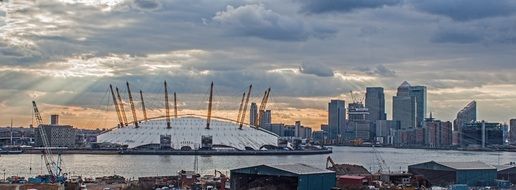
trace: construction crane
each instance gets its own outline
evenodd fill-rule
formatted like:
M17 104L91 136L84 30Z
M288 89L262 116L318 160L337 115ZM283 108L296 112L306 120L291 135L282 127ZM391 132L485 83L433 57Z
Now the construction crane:
M140 90L140 94L142 107L142 110L144 117L145 122L148 118L147 119L147 114L144 101L143 94L142 90Z
M262 119L266 109L266 104L267 104L271 89L272 88L267 88L269 89L265 91L264 96L262 99L262 101L260 105L258 119L258 127L261 127L262 125Z
M127 117L125 111L124 105L122 104L124 104L122 100L119 92L118 87L115 87L118 99L118 104L119 104L122 116L124 125L127 126L128 124Z
M41 141L43 145L43 156L48 173L50 177L50 182L53 183L59 182L60 183L64 183L66 180L65 176L62 174L62 170L61 165L62 160L59 154L58 162L55 162L50 148L50 144L46 135L46 133L43 126L42 125L43 121L40 113L35 101L32 101L33 109L36 120L36 124L38 125Z
M249 100L251 93L252 87L252 83L249 87L248 92L246 98L246 99L243 110L241 117L239 121L240 125L239 123L239 129L242 129L245 117L247 111L247 107L249 102Z
M217 175L218 172L219 176L220 182L218 187L216 188L221 189L225 189L226 182L229 180L227 176L220 171L219 170L215 170L214 176L216 179Z
M164 83L165 99L166 116L167 125L167 129L170 129L171 127L170 120L169 105L168 96L168 92L167 83L165 79Z
M135 107L132 96L130 89L129 83L126 80L126 84L129 98L132 114L135 127L135 128L139 128L136 112Z
M206 129L210 129L210 123L212 111L213 92L213 86L214 86L213 82L211 83L210 92L208 106L207 121L206 125Z
M375 160L378 167L377 173L379 174L383 173L385 168L388 168L385 161L381 156L379 152L375 147L376 146L372 145L372 148L374 155Z

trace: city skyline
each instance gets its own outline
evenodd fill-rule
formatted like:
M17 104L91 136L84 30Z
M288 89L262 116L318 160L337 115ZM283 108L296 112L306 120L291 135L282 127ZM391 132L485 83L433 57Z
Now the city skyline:
M366 87L384 87L386 119L392 119L392 98L403 81L427 87L427 112L444 121L453 121L459 111L471 101L478 101L478 120L507 123L516 116L516 88L514 44L516 27L510 25L516 18L516 2L503 0L494 2L473 1L467 6L459 6L467 1L450 1L440 0L428 2L385 0L363 3L359 1L314 1L310 0L288 1L199 1L193 4L186 1L121 0L105 1L54 0L50 1L0 1L1 35L0 52L0 126L9 125L11 117L16 125L28 126L31 121L31 100L36 99L46 120L50 114L60 114L62 122L83 128L110 128L116 125L116 115L105 97L109 83L124 89L125 80L130 82L135 91L142 89L149 102L150 114L162 116L162 92L160 85L163 80L170 81L170 91L178 93L181 113L205 114L205 102L210 81L215 82L215 116L236 118L239 104L237 99L249 84L253 84L252 102L259 102L264 89L272 87L270 106L273 122L292 124L299 119L306 126L316 129L327 122L327 104L332 99L343 99L348 103L352 101L349 92L353 91L357 97L365 97Z

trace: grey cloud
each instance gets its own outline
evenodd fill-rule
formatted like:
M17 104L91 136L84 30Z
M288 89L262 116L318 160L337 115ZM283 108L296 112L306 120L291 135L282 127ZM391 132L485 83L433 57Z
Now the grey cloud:
M271 85L274 97L323 97L323 103L291 103L311 107L324 106L324 97L336 97L350 90L362 90L367 86L383 86L393 91L403 79L429 86L429 91L457 87L473 88L479 86L516 83L513 48L516 37L514 15L504 14L466 20L445 19L427 14L417 7L384 5L374 6L359 6L352 9L337 9L348 14L300 14L298 3L290 1L264 1L262 7L255 5L245 5L248 1L180 0L170 1L158 1L159 5L143 0L125 4L108 11L96 7L65 3L58 1L25 1L25 9L8 12L6 22L10 22L2 34L7 37L0 44L0 66L7 68L15 67L25 71L0 71L0 91L14 89L8 93L0 93L0 98L16 104L30 108L30 96L19 102L18 91L45 91L42 102L63 105L91 106L98 103L105 93L110 82L124 88L124 83L127 79L137 89L141 89L157 102L153 107L160 107L163 80L168 80L172 90L182 94L198 94L192 102L204 100L210 80L215 82L217 96L237 97L252 82L258 93ZM52 72L60 72L81 65L84 72L94 72L96 68L101 68L100 72L108 71L108 75L85 77L41 76L26 70ZM180 60L157 56L179 50L200 50L209 52L208 56L184 63ZM269 72L278 68L291 68L304 60L303 71ZM458 92L457 97L447 95L438 98L449 99L471 97L469 93ZM352 78L357 72L348 70L362 64L358 79L345 80L341 78ZM233 13L221 21L213 19L217 12ZM73 65L68 63L61 67L58 63L78 57L84 58ZM56 94L63 90L76 92L72 94ZM346 74L331 76L333 70ZM456 45L437 43L463 43L458 49ZM115 61L98 61L111 57ZM462 36L468 34L479 38L469 38ZM325 68L311 63L324 63ZM456 59L460 61L442 62L448 59ZM228 4L234 7L230 12L227 8ZM12 1L13 5L18 5L21 1ZM370 11L353 11L364 8ZM183 52L177 55L188 57ZM149 70L149 65L154 66L154 70Z
M266 9L263 4L252 4L238 7L227 6L226 10L218 12L212 19L216 22L230 28L233 33L246 36L252 36L265 39L274 40L294 41L305 40L311 37L321 38L332 34L336 32L336 30L329 27L317 26L313 26L300 19L282 15L269 9Z
M445 22L441 23L437 30L433 35L431 39L432 42L443 43L457 43L461 44L476 43L480 43L488 45L497 43L502 44L511 44L516 43L516 25L506 23L514 22L516 19L515 15L511 17L506 17L494 18L487 20L472 21L465 23L451 23Z
M134 3L138 8L146 10L151 10L156 9L160 7L160 3L156 0L134 0Z
M399 0L339 0L299 0L302 4L302 12L315 13L338 12L348 12L359 9L376 8L380 8L386 6L391 6L400 4L403 1Z
M332 77L334 76L334 72L331 68L326 66L322 64L313 63L307 64L308 63L304 63L299 67L299 71L305 74L310 74L315 75L321 77Z
M433 14L445 16L458 21L467 21L491 17L509 16L516 12L516 2L509 0L497 0L493 1L485 0L420 0L413 2L414 7L420 10Z
M474 33L470 33L463 31L455 31L446 30L442 31L438 31L431 39L432 42L443 43L458 43L462 44L473 43L479 42L483 40L483 37L479 35Z
M360 71L369 74L376 75L384 77L394 77L396 76L396 72L395 71L388 68L381 64L380 65L376 65L376 66L372 68L370 67L365 67L363 66L359 67L355 67L354 70Z

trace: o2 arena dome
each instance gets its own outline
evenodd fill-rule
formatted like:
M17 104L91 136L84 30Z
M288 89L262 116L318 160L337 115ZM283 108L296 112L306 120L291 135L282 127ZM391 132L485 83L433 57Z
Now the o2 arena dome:
M159 145L162 137L170 136L170 146L174 149L197 149L203 145L202 139L208 137L212 137L212 147L226 147L241 150L251 149L258 150L267 145L277 146L278 139L277 135L263 129L252 127L245 125L239 130L239 124L233 121L216 118L216 119L211 118L210 129L206 129L207 120L203 117L191 115L187 115L176 118L171 118L170 123L171 128L167 128L167 122L165 118L148 120L149 121L140 121L138 129L132 124L126 127L117 128L98 136L98 142L105 142L126 145L130 148L136 148L151 145Z
M248 106L252 85L250 85L248 91L243 94L240 104L239 115L237 120L232 120L212 117L213 81L211 84L208 107L206 116L188 115L178 115L177 110L176 93L174 93L174 116L170 117L170 109L167 84L165 80L164 85L164 95L166 114L164 117L152 118L147 118L143 95L142 91L140 91L140 97L144 119L139 121L137 118L135 103L128 82L126 83L130 106L133 118L133 122L129 122L125 113L124 102L120 95L118 87L116 87L116 97L112 85L110 88L114 106L118 117L119 123L117 127L97 137L97 142L102 143L109 143L125 145L129 148L153 148L158 147L162 149L190 150L203 149L214 149L259 150L263 149L274 148L278 146L278 136L275 134L264 129L243 123ZM270 87L265 93L261 103L259 113L263 113L270 93ZM259 114L255 121L260 121L262 114Z

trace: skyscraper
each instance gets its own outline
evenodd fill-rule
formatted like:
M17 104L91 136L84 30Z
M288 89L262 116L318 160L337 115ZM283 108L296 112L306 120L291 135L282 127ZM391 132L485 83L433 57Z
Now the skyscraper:
M262 116L261 121L259 123L260 126L262 127L266 125L271 124L272 119L271 110L264 110Z
M258 108L256 103L252 101L250 109L250 113L249 117L250 121L249 120L250 125L255 126L256 126L257 122L258 112Z
M340 142L342 133L343 135L343 129L345 125L345 118L346 114L345 101L343 100L331 100L328 105L328 127L329 131L328 135L329 139L338 142Z
M371 123L367 120L369 113L368 108L364 107L364 105L360 102L356 102L348 104L348 120L346 132L345 137L346 140L354 140L361 139L368 142L371 138L374 131L371 130Z
M409 91L410 96L415 97L416 101L416 126L421 128L423 125L424 119L426 118L427 108L427 90L426 86L411 86L410 89L410 93Z
M464 130L461 130L467 125L473 123L477 121L476 113L477 115L476 101L469 102L462 110L457 113L457 117L454 121L454 131L457 131L458 133L457 143L463 145L467 139L464 138Z
M509 132L510 132L509 136L509 140L510 144L516 144L516 119L511 119L510 122L510 127Z
M473 122L477 121L477 110L476 101L473 101L468 104L462 110L457 113L457 117L454 121L454 130L456 131L460 131L461 128L465 125L469 123L473 123Z
M384 89L380 87L367 87L366 90L365 107L369 109L369 114L367 119L373 123L374 123L378 120L386 120L385 105L385 100Z
M398 88L397 95L393 97L393 120L400 121L400 125L401 129L409 129L417 127L416 120L416 111L417 113L416 97L411 95L411 87L409 83L405 80Z

